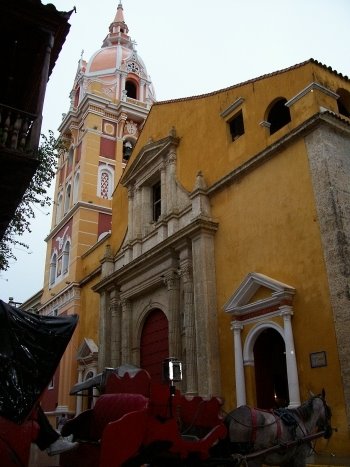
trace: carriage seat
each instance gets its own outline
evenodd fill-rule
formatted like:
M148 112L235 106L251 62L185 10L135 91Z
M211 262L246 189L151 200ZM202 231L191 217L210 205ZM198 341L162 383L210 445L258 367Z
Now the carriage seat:
M181 396L179 410L178 414L181 425L181 437L183 441L182 448L188 450L188 452L198 452L202 458L207 457L209 450L219 439L223 439L226 435L227 431L225 427L221 410L223 403L221 399L216 397L204 398L197 396L189 397L185 396Z
M145 445L150 444L160 441L169 441L171 445L170 451L176 454L179 454L182 459L194 454L203 459L208 458L211 447L215 445L219 439L224 439L228 433L221 414L222 401L218 398L214 397L207 399L197 396L189 398L178 393L171 399L173 417L169 417L169 388L163 395L163 401L160 397L161 392L158 387L156 391L151 391L151 405L150 410L153 416L148 419L148 427L145 440Z
M105 467L121 465L127 459L136 454L142 440L147 412L148 398L140 394L133 394L124 393L120 394L104 394L98 398L94 407L83 412L65 424L62 430L62 436L68 436L73 434L74 440L80 443L76 450L61 454L60 465L67 467L96 467L101 466Z
M30 454L30 449L31 443L35 441L39 432L39 426L34 419L29 419L20 424L14 422L0 416L0 463L2 467L15 467L19 465L28 465Z

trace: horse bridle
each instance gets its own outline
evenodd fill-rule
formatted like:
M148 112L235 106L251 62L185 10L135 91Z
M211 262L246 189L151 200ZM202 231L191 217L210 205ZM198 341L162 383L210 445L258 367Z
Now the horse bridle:
M323 403L324 410L325 416L324 422L323 424L319 424L317 425L320 431L324 431L324 437L325 439L329 439L331 437L333 430L330 423L331 418L332 414L330 407L328 406L326 402L325 397L322 393L321 395L315 396L321 399Z

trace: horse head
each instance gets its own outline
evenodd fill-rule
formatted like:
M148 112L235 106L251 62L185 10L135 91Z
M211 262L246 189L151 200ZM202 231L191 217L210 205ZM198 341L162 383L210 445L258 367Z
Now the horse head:
M329 439L332 435L331 419L332 415L331 409L327 404L326 402L325 391L323 388L321 394L318 395L313 397L313 399L317 399L321 400L322 404L322 412L323 412L319 417L316 424L319 431L324 431L324 437L325 439Z

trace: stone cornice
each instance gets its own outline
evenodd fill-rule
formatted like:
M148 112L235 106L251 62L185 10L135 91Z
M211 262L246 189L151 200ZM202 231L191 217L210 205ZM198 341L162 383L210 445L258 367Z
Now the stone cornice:
M105 108L110 106L110 102L108 99L88 93L86 93L82 101L79 105L79 107L74 110L70 110L64 117L58 129L59 132L61 133L67 130L72 123L78 125L82 119L82 115L87 112L90 105L102 106L100 108L101 112L103 112Z
M130 278L135 275L139 275L143 270L151 268L151 264L159 261L159 259L172 253L173 249L186 238L192 238L204 231L214 234L218 228L218 224L212 220L200 217L194 219L191 223L155 246L151 249L136 258L121 268L115 271L109 276L91 288L94 292L99 292L105 289L113 282L123 279L123 281Z
M318 125L325 123L333 126L340 127L345 131L350 132L350 124L349 120L329 111L325 111L314 115L284 136L263 150L253 156L247 161L223 177L206 190L208 195L212 195L233 183L238 179L268 160L279 152L285 146L292 143L297 139L309 133Z
M48 315L52 313L53 310L58 309L59 311L73 301L80 300L80 286L75 282L73 282L68 285L62 290L56 294L54 294L52 298L43 304L39 309L40 314Z
M220 116L226 120L226 119L230 117L233 112L242 105L245 99L241 97L239 97L229 106L223 111L220 114Z
M336 99L338 99L339 95L324 86L323 86L316 82L312 82L296 95L293 97L287 102L284 104L288 107L290 107L307 94L315 90L319 91L327 95Z
M101 266L100 266L96 268L86 276L79 282L79 287L82 287L92 280L97 276L101 274L101 270L102 270Z
M110 214L113 212L111 208L104 207L90 203L82 201L78 201L56 226L53 228L44 240L47 242L70 220L79 208Z

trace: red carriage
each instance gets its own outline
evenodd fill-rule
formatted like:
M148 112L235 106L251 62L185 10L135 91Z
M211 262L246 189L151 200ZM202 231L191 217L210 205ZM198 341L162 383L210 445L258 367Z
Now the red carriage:
M62 454L60 463L61 467L118 467L126 465L178 465L187 459L206 460L209 456L211 447L228 434L221 412L222 401L218 398L186 397L167 385L154 382L145 370L125 368L121 367L115 371L108 371L102 376L105 383L101 389L103 393L98 398L94 407L84 412L65 424L62 432L64 436L72 435L81 442L76 450Z
M175 359L169 359L162 365L167 385L153 381L145 370L129 366L106 370L100 375L73 388L72 393L76 393L88 384L97 386L100 393L93 408L86 410L65 424L62 430L62 436L72 436L77 443L77 449L60 454L60 467L139 467L147 465L154 467L232 466L236 465L259 466L263 463L270 465L304 466L310 441L321 436L327 437L331 436L330 419L331 415L323 394L312 398L297 409L285 409L289 417L294 419L294 428L288 427L282 414L242 406L224 417L222 411L222 400L216 397L207 398L185 396L175 389L175 382L181 380L181 362ZM0 463L2 467L28 466L30 444L37 438L38 428L35 418L35 407L42 392L49 382L70 339L77 322L77 317L54 318L37 316L20 312L0 302L0 373L2 377L0 388Z

